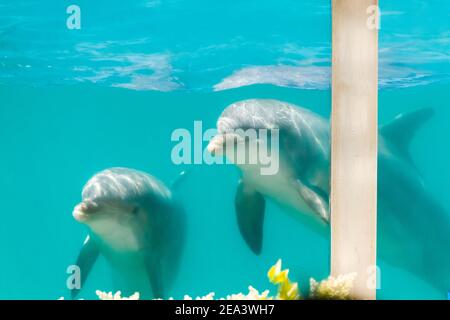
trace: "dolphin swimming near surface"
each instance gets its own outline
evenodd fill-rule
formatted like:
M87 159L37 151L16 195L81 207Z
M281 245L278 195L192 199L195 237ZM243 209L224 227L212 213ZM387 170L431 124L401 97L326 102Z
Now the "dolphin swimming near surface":
M265 197L269 197L288 209L287 211L313 230L324 236L329 237L330 212L329 207L330 181L330 124L328 120L306 109L282 101L253 99L235 103L227 107L220 116L217 123L218 134L209 142L208 150L215 155L233 158L238 144L248 140L251 135L244 136L249 129L258 132L259 129L279 129L279 171L273 175L262 175L260 169L261 163L235 163L241 171L241 177L235 197L235 207L239 229L248 246L256 255L261 252L262 246ZM385 261L419 276L427 281L442 292L447 292L450 288L450 217L426 190L419 173L408 152L408 147L418 128L432 116L434 110L427 108L400 115L379 130L378 169L378 252ZM256 149L249 142L244 149L246 153L255 153ZM257 136L257 143L265 137Z
M171 191L161 182L149 174L131 169L123 168L112 168L103 171L92 177L83 188L82 195L82 202L74 208L73 215L77 221L88 226L89 234L80 252L76 264L80 267L81 279L81 287L85 282L89 273L99 254L104 255L112 267L119 290L123 293L131 294L137 292L147 298L164 298L168 287L174 279L181 254L184 240L185 219L183 210L174 199ZM79 289L72 289L73 299L78 293Z

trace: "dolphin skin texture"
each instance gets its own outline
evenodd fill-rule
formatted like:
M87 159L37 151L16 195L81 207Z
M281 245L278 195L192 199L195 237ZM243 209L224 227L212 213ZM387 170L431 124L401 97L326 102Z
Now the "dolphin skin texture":
M241 234L250 248L256 255L262 251L263 226L266 196L283 206L301 222L325 237L329 237L329 222L331 218L329 208L330 180L330 124L328 120L306 109L282 101L253 99L238 102L229 106L224 110L217 123L218 135L211 140L208 150L214 154L230 157L230 140L235 149L240 142L251 140L252 136L245 133L250 129L256 132L261 129L277 129L279 133L279 171L274 175L262 175L260 169L261 163L235 163L241 171L241 178L236 192L235 205L238 224ZM416 132L433 114L433 109L425 108L396 116L395 120L379 128L378 169L378 251L382 260L415 274L446 294L450 287L450 216L426 189L419 173L409 153L409 145ZM250 141L243 150L248 153L255 153L257 149ZM265 137L256 136L256 145ZM236 154L233 149L231 156Z

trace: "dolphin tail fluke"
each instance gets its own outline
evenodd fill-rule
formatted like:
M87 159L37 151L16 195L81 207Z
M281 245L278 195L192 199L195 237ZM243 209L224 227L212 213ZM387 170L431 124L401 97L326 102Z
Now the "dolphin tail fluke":
M410 112L402 113L389 123L380 128L380 134L394 145L405 158L410 159L409 152L409 146L411 141L415 135L416 131L428 120L434 115L434 108L422 108Z
M265 206L265 201L264 196L255 190L247 186L240 180L235 199L235 207L239 229L242 236L249 247L256 256L260 254L262 249L263 229Z

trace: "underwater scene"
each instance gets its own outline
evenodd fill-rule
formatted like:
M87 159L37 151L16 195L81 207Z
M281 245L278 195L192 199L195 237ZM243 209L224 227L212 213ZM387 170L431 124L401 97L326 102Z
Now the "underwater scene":
M141 298L175 298L204 296L214 292L216 298L248 291L248 287L277 294L266 277L273 279L279 258L304 296L310 289L310 279L323 280L330 275L329 186L331 87L331 0L227 0L48 1L0 1L0 250L0 299L97 299L96 289L105 292L121 291L125 297L139 291ZM446 299L450 288L450 127L450 2L443 0L380 0L379 58L378 257L377 299ZM257 153L258 165L234 164L228 160L241 145L248 160ZM255 129L256 148L239 130ZM82 287L71 287L75 280Z

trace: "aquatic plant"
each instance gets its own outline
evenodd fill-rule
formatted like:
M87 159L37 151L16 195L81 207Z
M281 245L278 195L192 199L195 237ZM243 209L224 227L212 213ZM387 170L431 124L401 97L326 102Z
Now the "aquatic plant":
M228 295L224 298L220 298L217 300L298 300L302 299L302 295L298 287L298 282L291 282L288 276L290 269L282 269L282 261L280 258L269 270L267 274L270 283L277 286L277 292L275 296L269 296L269 289L261 292L251 286L248 287L248 294L240 293ZM310 291L307 299L324 300L347 300L352 299L351 292L356 274L352 273L353 274L343 275L336 277L330 276L326 279L319 282L312 278L310 280ZM112 292L103 292L97 289L96 294L100 300L139 300L140 296L138 292L128 297L122 297L120 291L113 294ZM211 292L203 297L198 296L194 299L188 295L183 296L183 300L215 300L215 292ZM173 301L173 298L168 299Z

